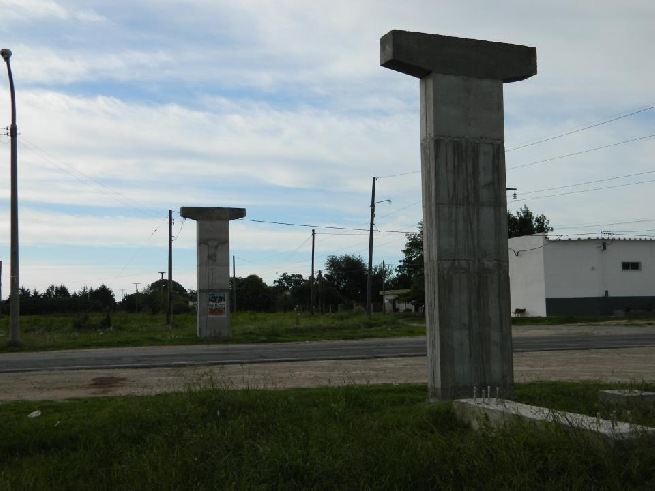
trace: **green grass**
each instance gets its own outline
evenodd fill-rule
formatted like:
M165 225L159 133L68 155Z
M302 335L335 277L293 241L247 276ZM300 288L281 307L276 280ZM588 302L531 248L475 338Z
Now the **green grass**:
M111 317L111 328L103 327L104 314L91 314L87 317L72 315L22 316L20 320L20 337L23 351L51 350L108 347L176 345L210 343L250 343L297 342L319 340L377 338L425 335L425 324L422 317L405 314L384 315L376 314L369 318L364 314L347 313L314 315L287 313L270 314L250 313L238 313L231 316L232 337L228 339L199 340L196 335L196 315L179 315L174 317L174 324L171 329L166 325L165 316L115 313ZM16 350L7 347L8 331L8 318L4 317L0 322L0 352Z
M542 427L516 424L506 429L475 432L457 422L449 403L427 404L425 385L351 387L276 391L245 390L235 391L220 388L220 382L204 383L184 393L132 398L101 398L62 402L19 402L0 405L0 489L309 489L652 489L655 485L655 447L646 440L628 448L608 445L551 425ZM516 386L519 401L554 397L552 403L570 409L582 406L593 409L603 384L532 384ZM42 416L30 420L26 415L37 409ZM652 414L648 422L655 425Z
M76 315L60 315L20 316L20 338L23 346L18 350L29 351L91 348L108 347L176 345L211 343L262 343L397 337L425 335L425 321L422 315L400 313L383 315L378 313L369 318L364 313L307 314L282 313L243 313L231 315L232 338L228 339L200 340L196 335L196 318L194 314L176 315L172 329L167 326L163 315L112 313L108 329L104 314ZM513 325L539 324L554 325L573 323L629 323L637 321L595 317L574 318L551 317L547 318L512 318ZM7 346L9 320L7 316L0 318L0 352L17 350ZM638 323L655 323L652 319L642 320Z

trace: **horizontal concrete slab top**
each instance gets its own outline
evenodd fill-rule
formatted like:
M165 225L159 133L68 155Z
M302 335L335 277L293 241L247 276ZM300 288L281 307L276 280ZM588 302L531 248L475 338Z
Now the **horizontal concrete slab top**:
M529 422L536 423L551 422L577 429L591 431L613 440L636 438L645 435L655 435L655 428L618 421L607 420L576 413L553 410L546 408L524 404L509 400L490 398L485 399L477 398L473 399L461 399L453 401L453 408L459 419L475 427L481 421L485 421L496 427L504 425L513 417Z
M415 32L392 30L380 39L380 65L415 77L422 78L433 72L438 74L464 76L474 78L500 80L504 82L512 82L526 79L537 73L536 48L527 46Z
M232 220L242 218L246 216L246 208L214 207L180 207L180 215L184 218L207 221L218 220Z

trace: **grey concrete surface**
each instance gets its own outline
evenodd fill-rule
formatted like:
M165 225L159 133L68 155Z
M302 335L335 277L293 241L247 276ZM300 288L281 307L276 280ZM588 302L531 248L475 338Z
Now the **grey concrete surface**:
M231 337L230 320L230 293L229 272L230 268L229 249L229 221L245 217L245 209L241 208L207 207L181 207L180 212L181 217L197 220L197 333L199 338L224 337Z
M513 420L519 419L533 424L554 423L575 430L580 430L597 435L613 442L618 441L625 441L643 436L647 434L652 437L655 433L655 428L638 425L627 422L606 420L576 413L551 410L546 408L524 404L508 400L492 398L483 399L477 398L473 399L462 399L453 401L453 408L459 420L477 429L481 423L489 424L493 427L501 427Z
M639 390L613 389L609 390L604 390L600 391L599 398L601 402L612 404L616 406L629 407L627 408L642 407L647 406L651 407L655 405L655 392L651 392Z
M427 34L391 31L380 40L380 54L382 66L420 78L420 138L423 205L423 222L429 386L430 397L434 399L454 399L470 394L473 386L500 386L505 394L511 394L513 382L509 279L507 249L507 215L504 140L503 82L520 80L536 74L536 50L529 47Z
M520 81L537 74L536 48L503 43L397 30L392 30L381 38L380 65L421 79L433 72L438 73L484 79L500 80L504 82Z
M20 373L0 373L0 401L29 400L57 400L84 397L132 395L147 395L201 388L237 389L242 388L273 390L287 388L330 387L347 385L427 383L427 357L416 357L359 359L355 360L332 360L203 366L186 366L163 368L139 368L43 371ZM655 382L655 347L628 349L517 353L514 358L514 375L517 382L556 380L574 381L589 380L630 383Z
M0 372L12 373L51 370L113 369L223 365L326 360L347 360L385 358L425 357L427 353L425 337L397 338L285 343L251 344L223 344L106 348L0 354ZM655 346L655 326L520 326L513 329L513 344L515 353L550 351L595 350L610 350L620 348Z

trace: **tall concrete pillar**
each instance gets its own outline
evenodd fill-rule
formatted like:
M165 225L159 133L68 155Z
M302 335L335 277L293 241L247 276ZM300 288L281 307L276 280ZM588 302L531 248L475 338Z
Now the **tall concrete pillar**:
M222 337L231 337L229 316L230 296L229 270L230 266L229 255L229 221L245 217L247 211L243 208L199 207L181 207L180 212L181 217L197 220L197 333L199 338Z
M507 218L504 137L503 82L519 81L536 74L536 49L531 47L403 31L391 31L381 38L381 66L420 78L420 123L427 337L428 349L428 382L430 399L437 400L471 397L475 386L482 390L491 385L494 394L497 386L503 397L511 397L513 388L513 367L507 237Z

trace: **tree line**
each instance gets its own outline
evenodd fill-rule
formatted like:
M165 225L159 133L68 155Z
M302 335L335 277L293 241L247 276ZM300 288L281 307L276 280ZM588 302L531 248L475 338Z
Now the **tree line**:
M399 299L412 303L419 308L425 304L425 287L423 245L423 224L419 221L417 233L406 234L406 243L400 263L396 268L395 287L402 289L409 289L410 291L402 295ZM507 215L508 223L508 238L541 233L547 234L553 230L546 216L542 214L536 215L525 205L512 215L509 211Z
M312 284L311 278L294 273L283 273L274 281L272 286L267 285L262 278L255 274L230 279L230 286L234 298L236 311L272 312L281 311L310 311L312 307L312 290L314 294L313 303L315 311L328 312L365 304L367 284L367 266L360 256L346 254L341 256L328 256L324 269L319 271ZM104 284L96 288L83 287L80 291L72 292L64 285L51 285L43 292L23 288L19 289L21 314L27 315L108 312L119 311L157 314L166 312L168 305L168 280L160 279L146 286L143 290L125 295L122 299L117 300L114 292ZM173 314L190 313L194 308L197 293L193 290L188 290L173 280ZM382 289L385 272L381 266L376 266L373 271L373 286L375 293ZM9 314L9 298L0 307L2 313Z
M141 291L126 295L118 301L111 288L103 284L96 288L86 286L78 291L72 292L64 285L51 285L41 292L35 289L31 290L23 287L19 288L20 310L21 314L30 315L52 314L99 313L118 311L158 313L166 311L168 280L158 280ZM177 282L173 282L173 306L174 314L191 311L190 300L193 295ZM0 311L4 314L9 314L10 298L0 304Z
M324 266L313 279L297 273L283 273L269 285L256 274L230 279L232 310L237 311L271 312L284 311L304 311L331 312L362 307L366 304L368 271L367 265L361 256L349 254L328 256ZM104 284L97 288L84 287L80 291L71 293L64 285L51 285L43 292L20 288L20 308L22 314L39 314L122 311L157 314L165 312L168 307L168 280L160 279L147 286L140 292L130 293L118 301L113 291ZM382 299L380 292L384 290L408 290L398 300L412 302L416 307L424 306L425 292L423 266L423 227L419 221L417 232L407 234L403 257L396 268L385 268L382 264L374 266L372 274L372 296L374 305L379 310ZM514 214L508 213L508 237L551 232L552 228L544 215L535 215L525 206ZM194 308L196 293L173 281L173 314L190 313ZM0 307L2 313L9 314L9 300L5 300Z

